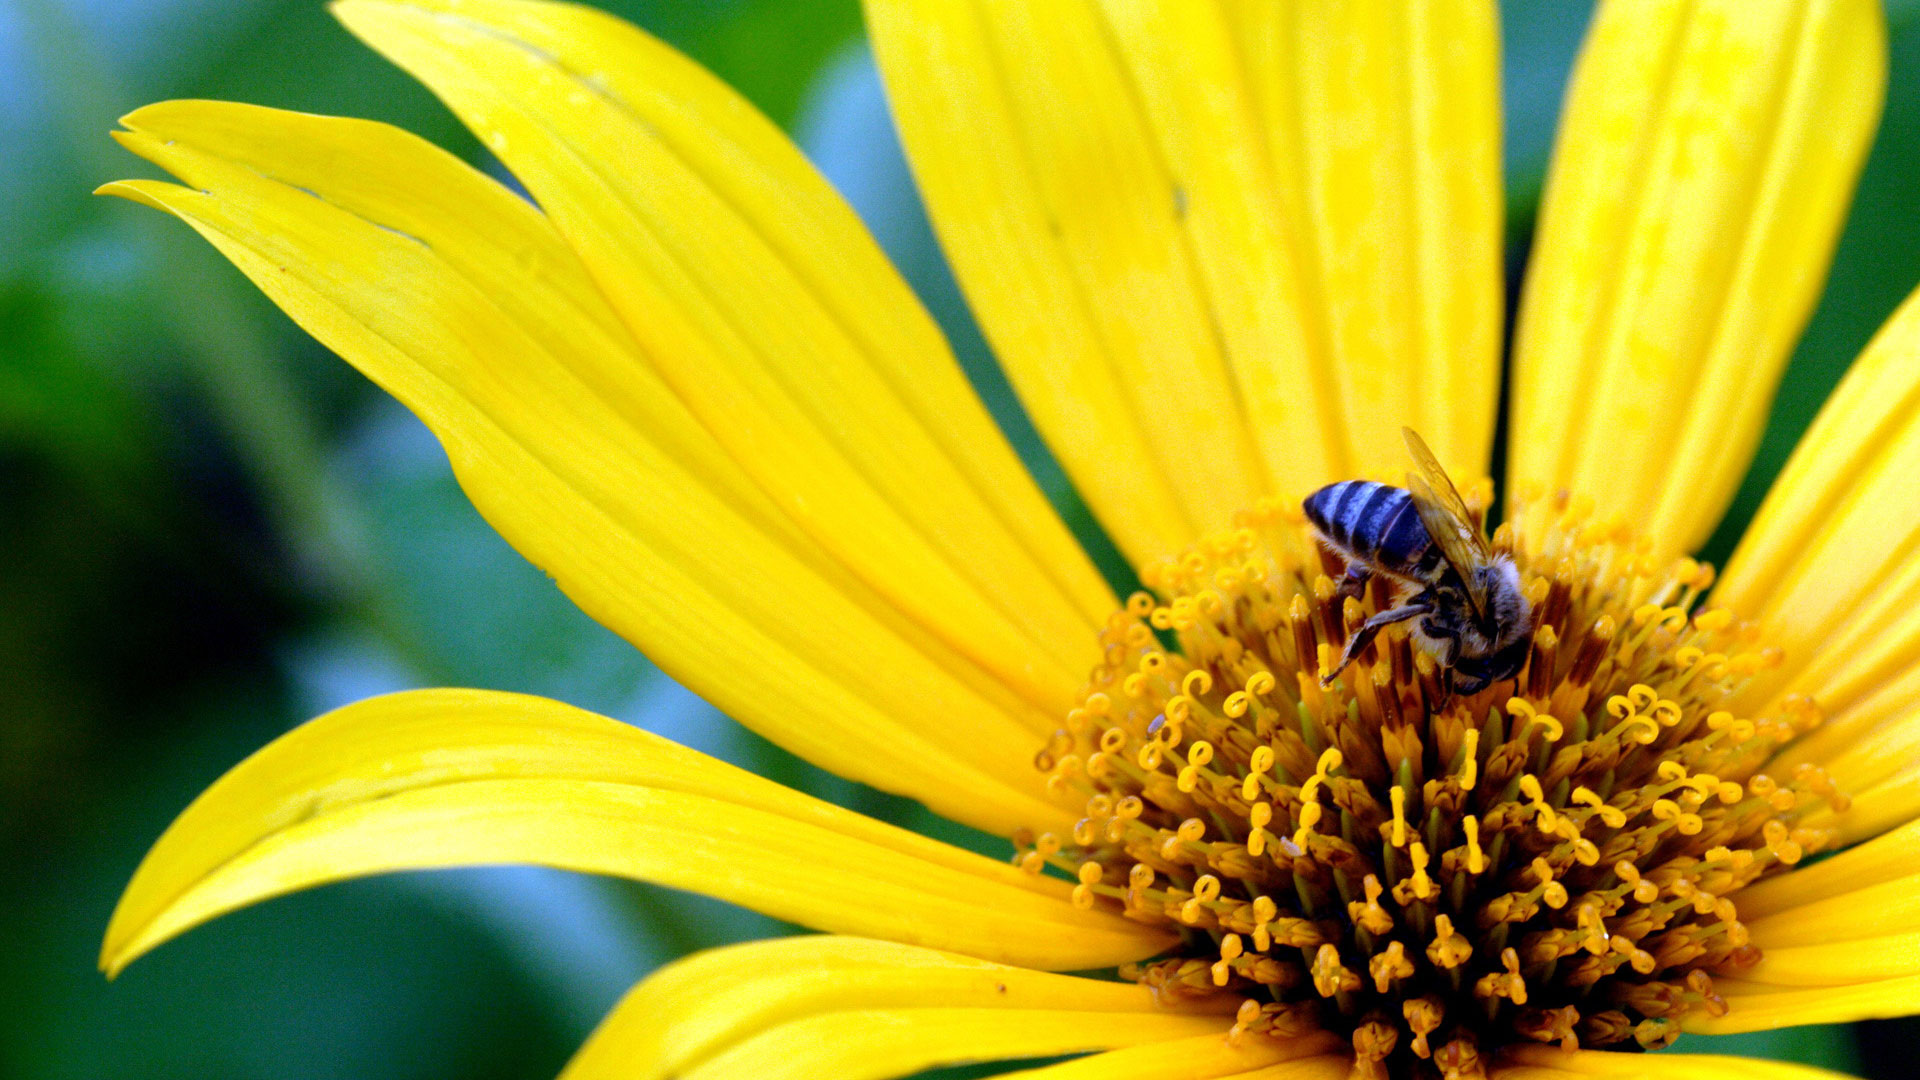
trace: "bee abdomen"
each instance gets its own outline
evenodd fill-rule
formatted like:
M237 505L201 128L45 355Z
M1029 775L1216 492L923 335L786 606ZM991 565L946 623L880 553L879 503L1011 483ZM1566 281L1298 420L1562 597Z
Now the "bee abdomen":
M1303 509L1310 521L1327 539L1357 556L1400 573L1432 569L1424 565L1428 556L1436 553L1407 490L1371 481L1351 480L1330 484L1312 493L1303 503Z

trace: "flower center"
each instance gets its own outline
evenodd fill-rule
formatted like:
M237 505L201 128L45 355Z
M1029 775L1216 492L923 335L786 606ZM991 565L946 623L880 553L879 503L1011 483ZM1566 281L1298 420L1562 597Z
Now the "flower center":
M1016 835L1020 863L1036 874L1050 864L1078 878L1074 901L1182 933L1169 956L1122 970L1167 1000L1230 992L1243 997L1234 1036L1331 1030L1352 1038L1358 1076L1480 1077L1492 1052L1521 1040L1575 1046L1666 1046L1689 1011L1726 1012L1712 975L1740 971L1760 959L1736 913L1735 892L1832 841L1800 820L1818 808L1845 809L1846 799L1816 766L1778 777L1761 771L1775 748L1820 723L1810 700L1790 699L1771 717L1738 717L1733 702L1751 678L1780 659L1756 641L1757 628L1722 610L1692 611L1714 574L1690 558L1658 566L1618 528L1596 523L1566 495L1528 498L1492 543L1515 558L1534 615L1530 657L1521 673L1469 697L1448 697L1437 663L1399 623L1388 627L1324 690L1349 636L1388 600L1378 583L1364 600L1341 596L1297 509L1268 504L1143 577L1149 587L1110 618L1085 696L1035 759L1051 790L1086 800L1071 835Z

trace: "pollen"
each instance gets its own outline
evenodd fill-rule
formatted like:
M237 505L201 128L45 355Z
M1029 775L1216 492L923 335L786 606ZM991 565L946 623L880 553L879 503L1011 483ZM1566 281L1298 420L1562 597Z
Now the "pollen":
M1688 1012L1725 1013L1714 977L1738 974L1761 959L1738 916L1739 890L1833 844L1831 833L1802 823L1847 800L1818 768L1771 776L1763 770L1775 749L1820 723L1811 702L1790 701L1778 715L1742 716L1735 706L1746 683L1781 660L1750 623L1725 610L1699 610L1713 570L1688 558L1661 565L1630 535L1563 495L1527 498L1493 536L1494 550L1513 557L1532 608L1531 649L1523 670L1468 697L1452 695L1437 661L1399 624L1387 626L1324 688L1351 635L1392 600L1377 584L1359 598L1343 595L1299 511L1276 502L1240 514L1232 527L1142 575L1146 585L1103 628L1101 662L1038 761L1050 790L1085 806L1070 836L1021 837L1016 863L1073 880L1075 902L1176 932L1181 942L1165 956L1122 969L1167 1002L1223 995L1240 997L1232 1039L1331 1031L1353 1042L1355 1076L1472 1079L1508 1044L1655 1049L1672 1041ZM1470 488L1484 507L1489 485Z

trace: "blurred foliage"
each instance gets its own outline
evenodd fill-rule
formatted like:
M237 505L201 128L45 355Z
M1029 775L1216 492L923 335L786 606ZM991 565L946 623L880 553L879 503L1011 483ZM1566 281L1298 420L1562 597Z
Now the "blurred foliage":
M549 1077L628 983L665 959L708 945L782 931L775 922L679 893L533 871L487 870L364 881L274 902L197 929L107 985L92 964L113 901L145 848L179 809L231 763L313 712L384 689L446 682L543 693L630 720L855 808L995 851L909 804L819 773L726 722L580 613L488 529L455 488L439 450L414 421L300 333L183 227L87 191L101 182L148 171L105 138L118 114L166 96L205 96L389 120L498 170L428 93L353 40L311 0L12 0L0 19L0 205L0 686L0 920L17 929L0 940L0 1076L40 1078L150 1074L250 1077ZM937 253L894 144L851 0L632 1L605 5L690 52L788 126L867 220L950 334L996 417L1114 577L1127 575L1042 447L994 365ZM1920 276L1920 34L1905 0L1897 5L1890 106L1824 300L1784 382L1760 456L1712 553L1722 556L1815 409L1870 333ZM1520 272L1563 80L1586 17L1586 4L1505 2L1511 269ZM1801 1029L1744 1040L1738 1050L1905 1076L1894 1054L1912 1026Z

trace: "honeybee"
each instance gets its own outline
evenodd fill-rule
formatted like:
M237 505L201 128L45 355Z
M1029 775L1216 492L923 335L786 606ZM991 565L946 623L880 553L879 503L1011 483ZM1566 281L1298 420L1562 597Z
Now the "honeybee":
M1418 471L1409 472L1407 489L1361 480L1342 481L1320 488L1305 499L1302 507L1322 542L1346 563L1339 594L1358 596L1376 574L1393 585L1389 608L1370 617L1348 640L1338 663L1320 682L1327 686L1383 628L1397 622L1410 622L1412 640L1438 662L1447 692L1467 696L1520 673L1529 655L1532 613L1512 557L1493 553L1481 527L1424 441L1410 427L1402 430Z

